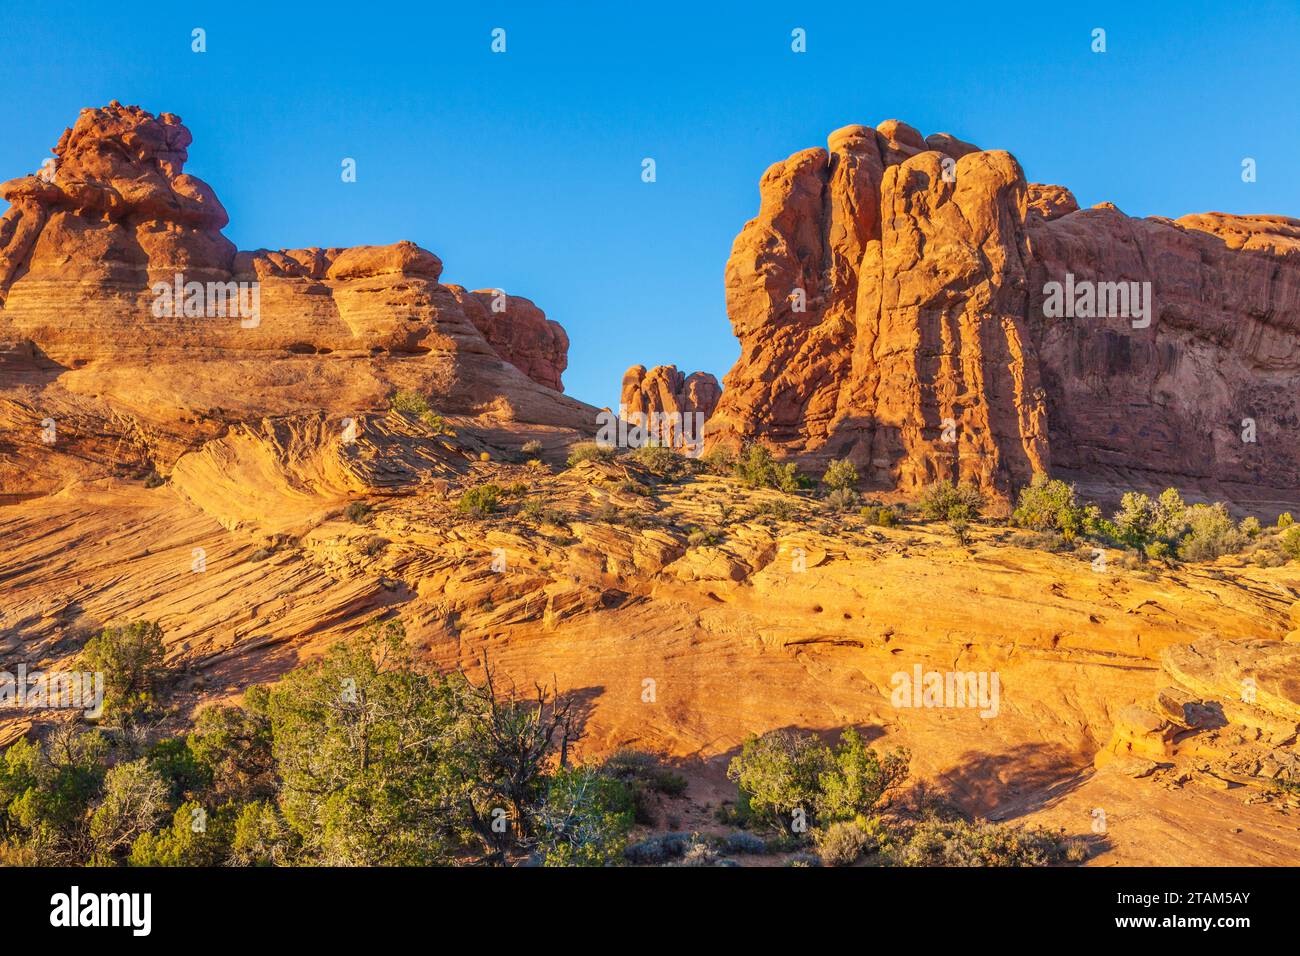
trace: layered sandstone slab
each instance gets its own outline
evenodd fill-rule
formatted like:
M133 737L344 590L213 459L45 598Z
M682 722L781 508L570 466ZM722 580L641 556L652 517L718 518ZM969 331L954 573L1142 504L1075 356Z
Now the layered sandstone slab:
M352 449L320 419L249 423L183 460L164 487L106 480L0 511L1 656L51 668L75 660L87 637L109 622L158 619L181 679L171 699L182 712L272 681L384 613L402 617L415 652L436 665L478 668L487 654L504 683L557 685L584 701L583 762L629 745L667 754L690 779L688 795L672 807L709 825L719 801L737 798L724 770L749 734L794 727L831 737L856 726L879 748L911 747L913 779L972 813L1016 823L1044 823L1087 838L1099 806L1112 821L1107 837L1093 840L1098 863L1295 864L1300 848L1293 809L1260 800L1295 760L1295 645L1282 640L1294 628L1298 567L1261 568L1232 558L1215 565L1096 574L1089 559L1016 547L999 528L977 527L965 548L941 527L917 522L880 529L859 515L824 512L815 501L708 475L664 483L635 461L591 462L558 472L520 464L452 460L412 422L390 417L362 422ZM921 671L998 674L996 714L973 707L916 705L893 697L897 676ZM461 492L488 483L524 483L546 517L516 506L479 519L456 509ZM415 493L395 486L367 497L375 511L360 525L343 516L344 503L423 455L438 478ZM1234 708L1247 673L1256 679L1256 714ZM27 725L0 715L0 742ZM701 526L716 530L705 544L692 536Z
M1289 439L1300 425L1300 396L1293 387L1300 370L1300 221L1283 217L1206 215L1176 220L1130 218L1109 204L1083 211L1065 187L1028 183L1014 157L890 120L873 129L856 125L831 133L827 148L804 150L767 170L760 185L760 210L736 238L726 271L727 310L742 350L710 426L710 443L732 446L760 439L815 469L833 458L850 457L874 486L911 492L938 477L973 481L1004 495L1039 471L1061 471L1100 487L1180 485L1233 499L1253 499L1282 507L1300 489L1300 445ZM1132 310L1060 312L1048 306L1049 282L1136 288ZM1244 419L1255 422L1258 441L1242 441Z

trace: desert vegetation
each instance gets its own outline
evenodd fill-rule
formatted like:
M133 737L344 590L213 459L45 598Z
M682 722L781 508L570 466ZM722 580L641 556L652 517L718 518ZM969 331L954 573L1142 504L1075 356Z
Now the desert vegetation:
M681 798L688 781L651 754L626 747L594 763L574 762L571 749L583 734L573 699L539 686L524 694L501 687L486 660L482 679L420 667L411 656L401 620L377 621L273 686L250 686L240 703L203 707L186 733L168 733L168 690L178 677L163 664L161 630L155 622L135 622L106 629L85 647L85 661L105 672L109 703L97 723L57 723L40 739L19 739L0 756L0 862L111 866L465 865L734 865L735 857L781 854L790 865L851 865L866 858L876 865L1030 865L1061 860L1059 836L967 822L917 822L880 811L908 778L909 753L899 748L879 756L856 730L847 729L834 747L809 734L778 731L747 739L727 772L739 787L736 803L721 813L728 832L656 831L659 801Z
M1052 551L1078 550L1088 556L1087 546L1118 549L1135 562L1205 562L1230 554L1244 554L1260 565L1276 565L1300 556L1300 532L1292 532L1290 514L1282 514L1274 527L1266 527L1253 515L1234 521L1224 502L1186 504L1178 490L1170 487L1155 498L1140 492L1123 493L1119 508L1108 518L1097 504L1080 500L1074 485L1039 474L1018 493L1009 523L1019 531L1006 539L1010 544ZM923 489L916 506L922 520L944 522L961 544L969 543L972 525L981 522L986 505L984 497L975 487L941 480ZM871 505L861 511L876 524L883 510Z
M491 668L479 683L460 672L432 673L417 666L408 653L400 621L374 622L359 637L338 643L324 658L292 672L276 687L250 687L241 704L208 706L185 736L150 736L137 722L164 686L158 625L145 622L107 630L87 648L87 656L105 671L112 704L99 726L58 725L43 741L19 740L0 758L0 858L77 865L419 865L532 860L547 865L600 864L620 859L640 801L650 789L678 791L685 785L649 757L625 753L599 766L572 766L567 753L580 734L571 700L539 687L524 695L498 691Z
M832 748L814 734L778 730L747 739L727 772L738 787L737 799L718 814L724 822L747 828L725 839L723 846L745 846L750 853L782 850L790 854L786 864L794 866L849 866L865 861L876 866L1038 866L1081 861L1086 854L1084 845L1045 828L995 824L966 818L928 795L916 805L889 806L909 777L910 753L903 747L878 755L855 729L849 728Z
M392 411L419 421L427 427L436 435L454 436L455 432L445 418L434 410L426 396L411 390L399 390L391 397L390 406Z

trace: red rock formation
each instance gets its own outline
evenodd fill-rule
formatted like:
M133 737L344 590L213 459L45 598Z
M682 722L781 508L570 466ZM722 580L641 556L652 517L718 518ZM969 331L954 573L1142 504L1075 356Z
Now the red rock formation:
M12 343L15 357L39 355L44 371L28 360L22 375L47 387L37 402L0 410L7 426L27 432L53 408L112 439L122 426L144 435L163 469L185 448L251 416L326 413L336 418L383 408L395 389L416 389L443 413L486 417L494 422L535 423L594 433L597 410L558 394L569 345L563 330L526 299L508 296L505 314L492 315L487 295L440 284L442 262L409 241L386 246L239 252L221 233L228 216L211 187L183 171L191 136L178 117L114 104L84 111L54 149L54 161L39 173L0 184L0 193L12 206L0 221L0 342ZM15 459L0 468L20 485L25 466Z
M622 380L620 414L626 417L639 416L642 423L661 422L668 426L664 440L675 446L693 443L702 433L698 428L711 416L721 396L721 388L712 374L698 371L686 376L673 365L652 367L649 371L642 364L629 368ZM700 419L687 420L685 416L698 414Z
M831 134L827 149L807 149L768 169L760 186L760 212L738 235L726 271L728 313L743 349L709 428L709 443L733 446L758 438L814 468L847 455L876 486L910 490L941 477L976 481L993 493L1008 493L1037 471L1058 470L1103 485L1183 485L1230 497L1290 501L1300 483L1300 447L1291 440L1300 417L1300 222L1280 217L1191 216L1181 220L1132 219L1110 205L1082 211L1064 187L1028 184L1012 155L981 150L941 133L925 138L907 125L890 120L876 129L848 127ZM1064 317L1045 307L1049 282L1065 283L1068 275L1094 283L1151 282L1151 324L1134 315ZM1259 442L1242 442L1243 418L1257 422Z
M526 298L507 295L502 290L477 290L469 293L460 286L450 285L450 289L474 325L498 354L536 382L558 391L563 391L561 376L567 365L568 336L560 324L547 318L542 310Z
M1079 207L1075 198L1069 190L1060 186L1030 183L1028 187L1027 206L1028 204L1027 216L1036 216L1043 220L1049 221L1077 211Z
M25 283L138 282L145 270L188 272L199 280L227 272L236 250L220 233L229 218L210 186L182 171L192 137L176 116L165 113L156 118L137 107L124 107L114 101L108 108L83 110L72 128L66 130L53 150L55 162L38 173L4 183L0 193L12 206L0 223L0 302L20 276Z

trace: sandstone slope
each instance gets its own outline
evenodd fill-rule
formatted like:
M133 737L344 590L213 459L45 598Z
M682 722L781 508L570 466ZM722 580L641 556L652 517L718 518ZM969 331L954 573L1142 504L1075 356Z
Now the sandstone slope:
M341 503L314 513L296 504L291 481L267 482L240 523L217 521L177 479L157 489L114 480L0 511L6 601L0 609L0 648L42 668L70 661L88 636L105 623L141 618L162 622L183 710L277 677L379 614L400 614L419 653L432 663L478 671L484 655L518 686L553 682L582 699L588 758L631 744L668 755L692 780L684 813L699 826L713 826L706 805L735 796L722 773L746 735L787 726L830 735L857 726L879 745L911 747L915 780L970 812L1012 822L1044 822L1089 840L1097 863L1278 864L1300 860L1299 805L1275 784L1296 770L1300 698L1295 684L1300 577L1294 565L1260 569L1235 558L1156 574L1143 569L1096 573L1089 558L1021 549L999 528L980 529L969 547L960 546L939 526L874 527L805 496L745 490L732 479L705 475L664 483L630 462L587 462L559 474L544 466L450 461L441 439L407 438L427 450L428 481L358 497L376 508L364 524L346 520ZM997 672L1001 689L996 715L967 708L898 708L890 695L895 674L921 670ZM521 488L498 514L478 519L456 512L459 493L488 481ZM294 474L346 483L344 474L300 461ZM392 416L372 426L411 432L419 426ZM1253 704L1241 700L1241 674L1257 678ZM1105 834L1091 831L1099 806L1109 821Z

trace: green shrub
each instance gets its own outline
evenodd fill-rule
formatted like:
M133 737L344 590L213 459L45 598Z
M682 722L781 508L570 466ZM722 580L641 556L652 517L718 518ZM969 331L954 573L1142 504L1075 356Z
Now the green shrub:
M870 812L885 795L901 786L909 775L910 752L899 747L881 759L856 730L850 728L843 732L827 766L819 775L819 795L815 805L819 821L848 820Z
M211 814L197 802L187 801L176 810L170 826L155 833L147 832L140 835L131 846L128 863L136 867L208 867L221 865L228 855L233 834L229 814Z
M846 459L831 461L822 478L822 482L831 490L848 489L857 484L859 477L856 469L852 463Z
M634 818L633 796L629 787L621 781L591 768L560 768L551 779L545 802L540 811L540 845L544 866L600 866L615 865L623 855Z
M1061 552L1070 550L1071 546L1060 534L1054 531L1028 531L1013 533L1007 540L1010 545L1021 548L1043 550L1053 552Z
M748 488L774 488L788 493L796 491L805 484L805 479L800 476L794 463L778 464L767 447L755 441L745 446L740 457L733 466L733 474Z
M616 456L616 450L611 447L604 447L594 442L581 442L570 446L567 462L568 466L572 467L584 461L612 461Z
M390 401L390 407L394 411L417 418L432 411L426 398L413 390L398 390L393 395Z
M951 519L947 521L948 529L960 546L964 547L970 544L971 539L970 534L970 523L964 519Z
M699 460L705 472L712 475L724 475L733 474L736 466L736 456L730 451L721 447L716 447L702 456Z
M685 778L663 766L659 758L645 752L625 748L617 751L605 760L601 767L601 772L625 784L632 792L636 823L651 825L654 821L650 806L650 794L657 793L678 797L685 792L687 785Z
M409 417L416 418L439 435L453 435L454 431L444 418L433 410L424 396L412 390L398 390L391 398L390 406L392 410Z
M462 493L457 505L457 511L463 514L467 514L477 517L482 517L499 511L503 488L493 483L489 483L468 489Z
M276 788L272 730L268 713L269 693L266 687L252 686L245 692L242 706L215 705L199 710L194 728L187 738L188 749L206 770L215 796L220 801L245 802L268 798L274 794Z
M168 783L170 800L176 804L210 787L212 781L210 769L193 752L184 738L169 738L159 741L150 748L147 754L148 764Z
M635 495L639 497L649 497L652 493L651 489L647 486L635 480L629 479L625 479L618 482L614 487L615 491L626 494Z
M687 539L688 546L692 548L711 546L718 542L718 537L714 532L707 530L693 527L689 531Z
M1155 540L1147 543L1140 551L1146 559L1150 561L1167 561L1173 552L1173 548L1166 542L1162 540Z
M166 781L143 759L116 765L109 770L104 779L103 795L90 818L89 833L97 862L107 863L125 855L139 837L151 831L168 810L168 789Z
M205 707L187 739L164 738L147 749L147 757L130 760L145 738L139 731L117 735L117 763L110 768L106 737L65 724L52 728L44 745L19 739L0 756L0 860L6 863L180 865L432 865L459 862L476 842L497 863L506 851L541 846L551 863L608 861L620 852L634 808L633 786L647 793L681 793L686 781L645 755L619 754L598 772L581 768L550 773L575 738L573 703L538 690L524 698L494 694L490 668L484 684L475 684L457 670L443 675L415 667L399 621L374 622L362 635L333 644L324 656L292 671L271 691L253 686L240 706ZM605 782L592 789L570 782L593 772ZM503 809L510 826L502 834L494 824Z
M1300 526L1288 526L1280 537L1279 543L1283 553L1292 560L1300 560Z
M1177 490L1169 487L1154 501L1145 494L1136 492L1125 493L1121 500L1121 507L1115 514L1113 520L1115 539L1124 546L1140 550L1153 541L1162 541L1174 546L1187 527L1188 509Z
M1069 543L1080 537L1094 535L1098 532L1101 517L1099 509L1093 504L1082 505L1077 501L1075 487L1059 480L1049 479L1045 474L1036 474L1029 486L1021 490L1017 506L1012 515L1012 521L1017 526L1031 531L1056 534Z
M240 811L234 823L230 862L234 866L284 866L292 862L299 843L278 808L272 803L258 801L244 806Z
M645 445L634 450L631 454L632 459L645 467L653 474L663 479L672 480L684 474L687 469L685 459L671 448L660 445Z
M838 821L831 824L816 835L816 843L821 861L824 865L838 867L852 866L862 856L869 843L868 834L854 821Z
M357 501L349 504L345 510L345 517L350 521L354 523L363 523L372 511L372 506L368 503Z
M948 479L943 479L924 488L918 502L922 516L928 520L969 521L978 518L984 505L984 497L976 487L963 483L956 486Z
M21 738L8 747L0 759L0 835L35 853L43 865L77 865L86 863L88 844L86 822L92 803L100 792L107 769L108 742L97 732L82 732L69 723L53 729L44 745Z
M1249 558L1257 567L1279 567L1287 564L1287 556L1278 541L1270 538L1258 542L1253 548L1249 549Z
M1262 530L1257 519L1247 518L1238 526L1233 522L1223 503L1187 505L1176 488L1168 488L1154 500L1140 492L1128 492L1122 496L1121 505L1112 522L1098 522L1095 536L1113 542L1150 560L1169 560L1174 557L1187 561L1206 561L1241 550Z
M1154 504L1146 494L1135 492L1127 492L1122 496L1120 509L1114 514L1113 519L1120 543L1132 547L1140 547L1152 538L1155 519Z
M813 735L776 731L747 739L728 768L728 777L737 783L741 796L741 816L748 812L786 827L796 809L824 823L852 818L870 812L884 795L907 779L909 756L906 750L896 749L882 761L854 729L844 731L834 751Z
M850 488L837 488L829 493L824 501L827 509L833 512L847 512L857 508L860 502L859 495Z
M551 508L540 498L533 497L526 500L520 508L519 514L524 517L540 524L563 525L568 517L561 511Z
M1184 517L1187 533L1179 545L1179 555L1185 561L1208 561L1223 555L1241 550L1247 542L1247 535L1237 527L1223 504L1217 503L1213 505L1193 505L1185 509Z
M104 674L104 710L108 714L126 721L154 705L166 671L164 664L165 652L162 627L156 622L138 621L126 625L109 627L88 641L81 654L85 669Z
M663 765L658 758L646 753L627 749L618 751L605 761L604 767L605 771L636 786L671 796L681 796L687 789L687 779Z
M821 794L820 777L831 769L832 757L829 749L816 736L780 730L752 737L743 742L741 753L731 761L727 772L730 779L737 783L742 796L741 804L754 814L787 827L794 812L801 809L807 816L813 813Z
M159 487L166 483L166 479L156 471L151 471L146 477L144 481L144 487L151 489Z
M1290 527L1294 524L1294 520L1290 512L1282 512L1277 519L1276 526L1279 529L1285 529Z
M888 506L867 505L861 509L860 514L867 519L867 524L884 527L896 527L899 523L899 516L897 510Z
M531 458L535 458L541 455L544 449L543 444L538 440L534 439L525 442L521 447L521 453L525 456Z
M931 819L918 824L898 856L896 863L903 866L988 866L1011 867L1045 866L1062 861L1065 853L1064 841L1052 831L1039 827L1002 826L990 823Z
M475 763L467 740L460 737L468 689L460 679L424 675L413 667L400 621L374 622L359 637L333 645L323 657L289 673L270 693L266 702L280 787L278 805L310 860L325 865L362 866L393 865L433 865L451 861L452 839L473 790L456 779L473 779Z
M1161 493L1156 501L1154 531L1155 537L1168 541L1172 541L1178 538L1188 526L1188 508L1176 488L1168 488Z
M793 503L787 500L781 500L762 502L756 506L752 516L754 518L770 517L783 521L789 521L794 519L798 513Z

